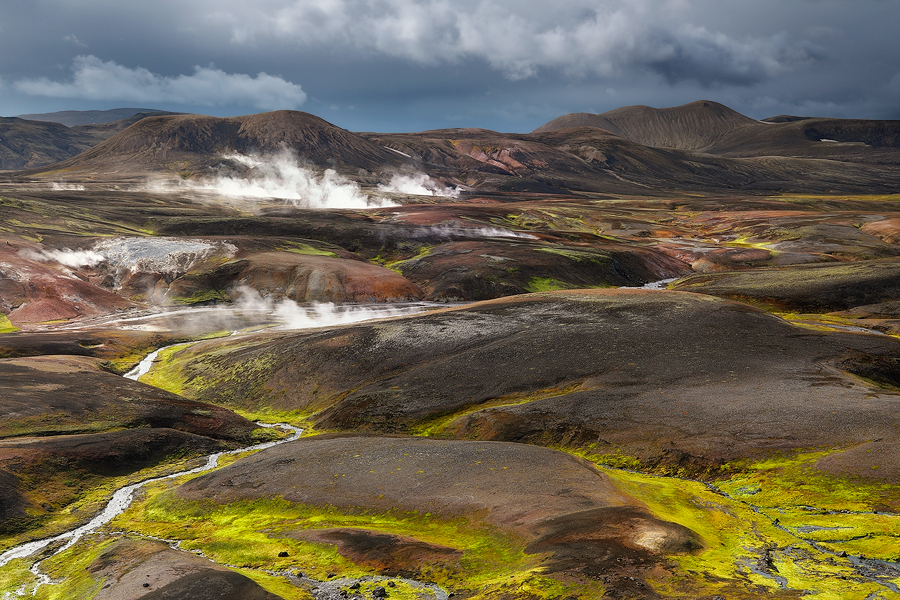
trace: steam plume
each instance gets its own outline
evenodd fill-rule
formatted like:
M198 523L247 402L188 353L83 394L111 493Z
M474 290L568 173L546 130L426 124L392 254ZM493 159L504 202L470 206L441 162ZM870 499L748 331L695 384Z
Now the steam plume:
M71 268L75 268L89 266L94 266L107 259L103 254L89 250L72 250L67 248L61 249L36 250L24 249L19 252L19 255L26 259L39 262L54 261Z
M302 329L331 326L352 323L375 319L414 314L423 310L421 304L403 307L385 306L374 307L347 305L337 305L330 302L301 305L289 299L275 301L261 296L255 289L243 285L234 290L236 297L234 308L237 312L264 313L272 316L274 320L280 323L282 329Z
M427 174L421 173L414 173L412 174L395 174L388 184L379 185L378 189L384 192L389 192L393 193L457 198L460 194L460 188L448 188L430 178Z
M190 190L212 193L232 199L283 199L298 207L318 209L362 209L398 205L383 198L366 196L356 183L345 178L332 169L327 169L321 175L302 165L299 159L290 151L284 150L278 153L264 157L239 154L228 155L223 158L246 169L245 174L221 173L215 177L197 181L184 181L174 187L170 184L156 184L151 187L153 191L167 191Z
M410 230L406 232L409 237L419 238L426 237L444 237L451 238L455 237L470 238L495 238L499 237L529 239L535 240L540 238L527 233L516 232L508 229L496 227L465 227L458 225L450 225L448 224L418 228L414 230Z

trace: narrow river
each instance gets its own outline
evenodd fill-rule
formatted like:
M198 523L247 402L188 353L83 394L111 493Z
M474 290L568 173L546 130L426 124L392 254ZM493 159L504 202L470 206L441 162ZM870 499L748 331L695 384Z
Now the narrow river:
M131 503L135 492L150 483L202 472L216 468L220 457L231 454L236 454L252 450L260 450L295 440L301 435L302 429L283 423L273 424L257 423L260 427L281 428L291 433L283 439L228 451L218 452L207 457L205 464L197 467L168 475L149 479L123 487L116 491L102 511L86 524L59 535L26 543L12 548L0 554L0 568L6 565L12 560L32 556L49 546L56 543L66 541L51 556L58 554L75 544L81 537L98 529L126 510ZM31 571L37 573L37 562ZM45 579L39 576L43 583Z

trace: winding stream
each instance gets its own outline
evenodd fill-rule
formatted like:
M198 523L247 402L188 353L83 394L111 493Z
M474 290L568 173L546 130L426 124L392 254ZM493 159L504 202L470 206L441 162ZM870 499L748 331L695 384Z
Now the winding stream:
M83 536L96 530L110 521L129 507L137 490L150 483L202 472L216 468L220 457L252 450L260 450L295 440L301 435L302 429L283 423L273 424L257 423L260 427L279 428L289 431L290 435L283 439L227 451L215 453L207 457L205 464L194 468L163 476L147 479L143 481L125 486L117 490L101 512L87 523L67 532L51 537L33 541L12 548L0 554L0 568L6 565L12 560L29 557L58 542L65 542L49 556L54 556L73 546ZM49 579L38 571L40 560L32 566L31 570L39 579L35 589L45 583L49 583ZM16 594L20 596L24 595L24 590L19 590Z

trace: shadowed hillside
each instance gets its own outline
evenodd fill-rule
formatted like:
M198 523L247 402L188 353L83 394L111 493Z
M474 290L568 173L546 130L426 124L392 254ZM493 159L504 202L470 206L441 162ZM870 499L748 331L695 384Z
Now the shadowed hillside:
M650 146L691 150L700 150L712 144L733 131L756 124L757 122L719 103L707 101L698 101L677 107L658 109L647 106L632 106L619 108L602 114L574 113L562 116L536 129L533 133L544 133L568 128L588 126L604 129L627 139Z
M27 117L49 117L54 115L25 115L21 117L0 118L0 170L11 170L35 168L61 161L73 157L116 134L151 114L161 114L157 112L138 112L116 120L102 120L98 116L96 124L78 123L88 118L67 117L71 111L67 111L58 119L28 119ZM87 111L107 113L117 116L118 111ZM129 113L135 109L120 109Z
M196 115L173 115L146 118L79 156L40 171L44 173L65 172L69 175L80 172L94 172L103 174L172 171L185 175L219 164L227 154L275 153L285 149L292 150L305 159L320 167L341 167L355 174L360 169L378 170L390 166L400 166L408 162L401 156L309 114L295 111L277 111L240 117L221 118Z
M677 107L660 109L643 106L624 107L600 114L574 113L558 117L532 132L538 134L561 131L576 127L595 127L647 146L695 151L730 157L752 157L773 156L817 158L856 162L896 164L900 161L900 121L891 121L780 116L758 121L751 119L715 102L699 101Z

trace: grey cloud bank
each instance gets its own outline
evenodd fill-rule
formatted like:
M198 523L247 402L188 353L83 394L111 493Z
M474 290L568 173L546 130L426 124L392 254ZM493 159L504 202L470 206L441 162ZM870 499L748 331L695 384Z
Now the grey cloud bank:
M465 126L525 132L568 112L600 112L628 104L671 106L703 98L716 100L756 118L785 113L843 117L896 118L900 114L900 43L889 25L900 18L900 4L875 0L762 0L756 2L681 0L633 0L629 2L570 0L554 3L520 0L265 0L258 3L162 0L149 7L99 0L88 3L50 0L14 8L0 18L0 114L114 107L133 102L153 103L155 108L232 116L279 108L304 109L350 130L402 131Z

